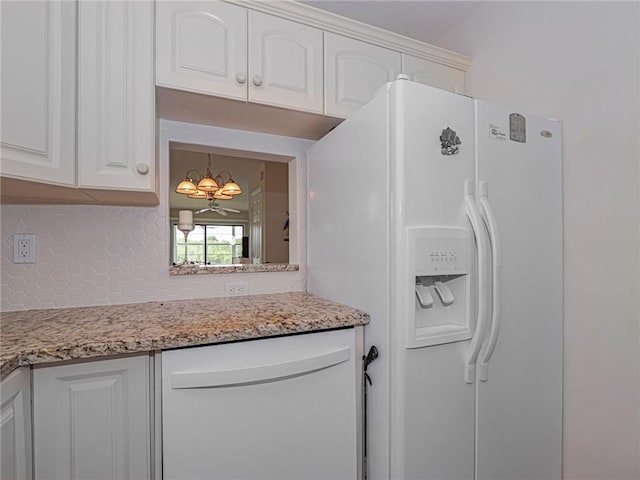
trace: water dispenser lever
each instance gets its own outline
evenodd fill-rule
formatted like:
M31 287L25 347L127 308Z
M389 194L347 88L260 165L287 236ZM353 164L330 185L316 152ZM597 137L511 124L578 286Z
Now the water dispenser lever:
M428 287L423 285L417 284L415 288L417 298L419 303L422 308L428 308L432 307L434 302L433 297L430 292Z
M434 287L444 306L448 306L454 303L455 299L451 291L442 281L437 281L434 283Z

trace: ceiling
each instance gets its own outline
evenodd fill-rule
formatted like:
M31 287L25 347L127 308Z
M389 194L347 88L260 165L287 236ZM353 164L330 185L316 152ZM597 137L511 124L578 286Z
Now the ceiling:
M480 6L482 2L472 1L376 0L301 0L302 3L375 26L418 40L438 46L439 39L453 26Z

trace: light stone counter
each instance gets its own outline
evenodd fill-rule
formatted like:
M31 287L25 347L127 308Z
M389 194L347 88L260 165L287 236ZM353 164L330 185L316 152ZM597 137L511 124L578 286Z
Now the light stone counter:
M370 319L366 313L305 293L300 292L264 295L157 302L109 306L38 310L2 313L0 317L0 377L3 378L19 366L58 361L217 343L353 326L366 324Z

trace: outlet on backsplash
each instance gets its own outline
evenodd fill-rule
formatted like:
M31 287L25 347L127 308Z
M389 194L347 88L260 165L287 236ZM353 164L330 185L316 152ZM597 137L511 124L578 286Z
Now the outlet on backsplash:
M36 263L35 247L36 239L36 234L15 234L13 241L13 248L14 252L13 259L14 263Z
M237 296L248 295L249 293L249 286L247 282L236 282L232 283L225 283L225 297Z

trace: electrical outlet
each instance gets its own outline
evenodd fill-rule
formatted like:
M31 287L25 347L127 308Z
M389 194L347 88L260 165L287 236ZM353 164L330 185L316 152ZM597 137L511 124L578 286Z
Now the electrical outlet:
M249 287L247 282L237 282L233 283L225 283L225 297L240 296L249 294Z
M36 263L36 234L15 234L13 243L14 257L14 263Z

